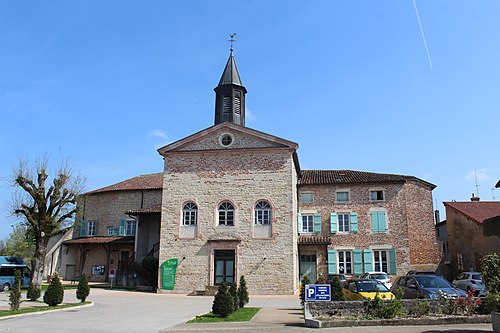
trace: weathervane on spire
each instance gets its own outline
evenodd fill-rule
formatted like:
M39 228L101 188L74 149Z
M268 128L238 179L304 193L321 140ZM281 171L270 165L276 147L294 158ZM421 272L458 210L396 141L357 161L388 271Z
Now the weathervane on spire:
M231 39L229 40L227 40L231 43L230 48L231 53L233 50L233 44L236 40L233 38L236 37L236 33L234 33L229 35Z

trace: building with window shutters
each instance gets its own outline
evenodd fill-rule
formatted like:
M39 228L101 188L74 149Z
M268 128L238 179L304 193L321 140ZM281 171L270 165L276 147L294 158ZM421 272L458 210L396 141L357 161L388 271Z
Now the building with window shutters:
M433 184L412 176L344 170L300 170L296 143L245 126L245 88L242 84L232 51L215 92L215 125L158 149L164 161L164 170L162 174L140 176L90 193L79 204L83 206L73 240L66 242L68 246L78 247L78 256L88 256L84 263L75 259L76 273L87 273L95 266L104 266L104 280L111 269L122 261L134 262L137 267L148 257L155 256L160 264L175 257L178 261L174 290L165 292L189 292L206 289L223 281L236 282L244 275L251 293L288 294L297 292L301 276L308 274L313 281L330 273L360 275L367 271L383 271L393 274L402 274L411 269L434 269L440 260L434 229L432 198ZM144 283L145 274L133 273L137 283ZM157 280L161 292L162 276L160 271ZM93 251L101 251L101 256L92 256ZM129 258L119 252L128 250Z

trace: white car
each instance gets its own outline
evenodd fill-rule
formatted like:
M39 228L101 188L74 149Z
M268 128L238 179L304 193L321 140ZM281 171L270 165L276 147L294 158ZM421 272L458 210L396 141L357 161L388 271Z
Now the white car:
M363 276L363 278L368 279L374 279L380 282L382 282L389 290L392 286L392 283L390 278L388 274L384 272L366 272Z
M467 291L474 290L474 296L486 296L487 292L486 287L482 280L481 272L464 272L459 274L455 280L451 283L457 288Z

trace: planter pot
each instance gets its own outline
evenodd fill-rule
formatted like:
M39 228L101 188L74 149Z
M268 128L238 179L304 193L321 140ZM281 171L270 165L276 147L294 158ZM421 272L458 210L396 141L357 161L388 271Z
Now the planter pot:
M493 312L492 311L491 316L493 331L499 333L500 333L500 312Z

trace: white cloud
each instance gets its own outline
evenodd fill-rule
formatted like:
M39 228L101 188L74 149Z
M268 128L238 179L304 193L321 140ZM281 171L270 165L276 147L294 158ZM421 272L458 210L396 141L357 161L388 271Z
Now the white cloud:
M159 138L164 139L166 140L168 137L166 132L162 130L156 129L149 132L149 135Z
M477 181L480 182L485 181L490 179L490 169L488 168L481 168L479 169L471 170L465 175L465 179L471 181L475 181L477 176Z
M245 120L248 121L252 122L256 120L256 117L251 111L248 107L245 107Z

